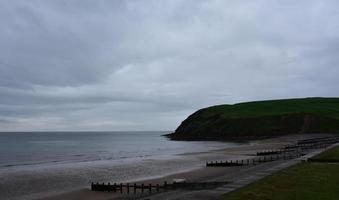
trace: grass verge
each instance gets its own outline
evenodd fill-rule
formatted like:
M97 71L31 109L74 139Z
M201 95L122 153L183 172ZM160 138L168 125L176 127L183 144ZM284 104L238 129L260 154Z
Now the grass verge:
M220 197L219 200L321 200L339 200L339 163L315 163L309 162L307 163L301 163L281 171L249 185ZM321 155L318 156L321 158L337 158L339 155L339 148L335 148L325 152Z
M313 162L339 162L339 146L335 147L324 152L310 159L309 160Z

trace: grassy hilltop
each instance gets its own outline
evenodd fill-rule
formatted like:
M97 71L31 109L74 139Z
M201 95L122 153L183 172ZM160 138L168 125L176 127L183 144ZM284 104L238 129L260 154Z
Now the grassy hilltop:
M191 115L185 120L181 124L174 133L169 135L170 138L180 140L212 140L235 139L253 139L263 137L271 137L285 134L306 133L339 133L339 98L305 98L301 99L290 99L262 101L242 103L231 105L219 105L206 108L199 110Z

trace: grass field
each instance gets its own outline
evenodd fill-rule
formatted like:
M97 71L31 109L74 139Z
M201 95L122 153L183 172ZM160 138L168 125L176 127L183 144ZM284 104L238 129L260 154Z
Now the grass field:
M339 162L339 146L335 147L320 154L312 158L311 161L320 162Z
M339 163L332 164L328 163L322 163L312 162L310 163L301 163L286 169L275 174L253 183L245 187L220 197L220 200L339 200ZM319 158L338 158L339 154L339 148L328 150L328 151L319 156Z
M296 99L274 100L261 101L242 103L231 105L222 105L210 107L205 109L203 114L205 117L217 114L220 114L224 117L230 117L234 118L243 117L257 117L279 115L283 114L300 113L307 113L330 117L339 119L339 98L304 98L302 99Z

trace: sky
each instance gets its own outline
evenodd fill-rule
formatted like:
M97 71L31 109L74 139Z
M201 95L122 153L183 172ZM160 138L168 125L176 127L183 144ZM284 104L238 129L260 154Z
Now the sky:
M339 96L339 1L335 0L194 0L97 0L1 0L0 8L0 131L124 131L173 130L190 114L201 108L218 104L231 104L239 102L268 99L325 96Z

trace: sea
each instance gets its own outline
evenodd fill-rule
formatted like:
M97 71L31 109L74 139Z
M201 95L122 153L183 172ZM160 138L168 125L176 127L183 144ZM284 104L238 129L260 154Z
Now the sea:
M0 132L0 176L2 180L0 184L0 193L4 199L34 199L48 194L61 192L88 186L90 182L111 181L123 182L140 180L152 177L158 177L181 171L189 170L204 165L204 161L200 160L192 155L240 145L236 143L205 141L190 142L186 141L173 141L164 136L168 131L111 132L91 132ZM16 190L21 186L20 191Z
M0 168L30 165L44 165L60 163L73 163L104 160L118 160L156 157L213 150L225 146L225 143L219 142L192 142L172 141L162 135L170 132L2 132L0 135Z

